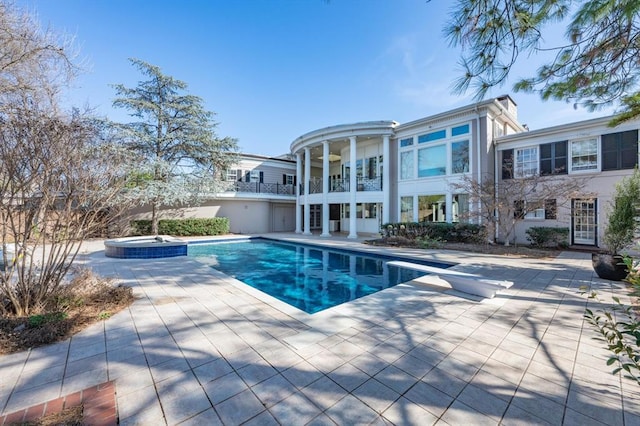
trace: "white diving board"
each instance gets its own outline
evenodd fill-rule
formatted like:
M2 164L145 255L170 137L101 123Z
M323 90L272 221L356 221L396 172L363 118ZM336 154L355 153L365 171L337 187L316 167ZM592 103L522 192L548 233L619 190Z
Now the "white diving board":
M391 261L386 264L390 265L424 272L436 276L447 283L454 290L469 294L486 298L493 298L498 291L509 288L513 285L513 281L487 279L479 275L450 270L445 268L441 268L403 261Z

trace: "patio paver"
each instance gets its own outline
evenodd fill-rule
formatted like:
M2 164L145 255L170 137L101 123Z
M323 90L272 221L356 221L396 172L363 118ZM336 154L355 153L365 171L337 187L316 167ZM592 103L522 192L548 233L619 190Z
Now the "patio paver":
M582 316L585 308L600 304L577 293L580 285L595 287L605 302L619 285L598 279L592 272L589 254L565 252L556 259L499 258L481 254L374 247L341 237L325 238L280 233L271 237L324 245L458 263L456 270L514 281L514 286L490 300L475 301L415 283L400 285L313 315L303 313L230 278L193 259L120 260L104 258L100 241L87 246L80 261L132 288L138 299L131 307L61 343L0 358L0 416L22 411L109 380L115 387L119 424L344 424L361 422L375 424L552 424L557 425L590 424L632 425L640 423L640 388L612 374L606 363L607 354Z

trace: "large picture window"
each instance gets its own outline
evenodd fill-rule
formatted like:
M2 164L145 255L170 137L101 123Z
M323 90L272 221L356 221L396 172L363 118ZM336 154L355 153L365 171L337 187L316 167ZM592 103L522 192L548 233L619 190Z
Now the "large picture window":
M414 199L413 196L404 196L400 198L400 222L414 222L413 211L413 203Z
M467 222L469 219L469 198L468 194L454 194L452 200L452 222Z
M440 145L436 146L430 147L418 150L418 177L426 177L446 175L446 165L447 161L446 154L446 145Z
M514 167L515 177L524 177L536 175L538 172L538 151L537 147L530 147L515 150L515 158Z
M571 142L571 171L597 170L598 166L598 145L596 137L591 139L581 140Z
M451 174L465 173L469 171L469 141L465 140L466 141L453 142L451 145L452 169Z
M414 177L414 151L404 151L406 152L401 152L400 157L400 180L413 179Z
M430 195L418 196L419 220L422 222L446 222L446 211L445 194L440 195Z

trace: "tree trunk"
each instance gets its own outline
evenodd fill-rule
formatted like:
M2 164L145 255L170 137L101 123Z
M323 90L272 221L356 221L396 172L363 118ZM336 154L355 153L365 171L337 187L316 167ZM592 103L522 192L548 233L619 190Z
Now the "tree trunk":
M157 209L156 204L154 201L152 204L151 229L151 234L154 235L158 235L158 224Z

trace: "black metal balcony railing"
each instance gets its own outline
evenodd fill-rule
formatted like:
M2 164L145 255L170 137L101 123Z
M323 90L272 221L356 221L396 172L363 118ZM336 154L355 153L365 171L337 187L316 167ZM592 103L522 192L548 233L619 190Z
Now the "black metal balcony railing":
M248 182L230 181L224 183L224 192L249 193L274 194L275 195L288 195L295 196L295 185L291 184L270 183Z
M357 191L382 191L382 177L377 177L375 178L357 178ZM331 179L329 185L329 192L350 192L350 183L349 179ZM322 179L314 177L309 180L309 194L315 194L322 193L323 189ZM300 195L304 194L304 185L300 183L299 190Z
M350 183L348 179L333 179L330 181L330 185L329 192L349 192Z
M357 191L382 191L382 180L380 176L375 178L357 178Z

